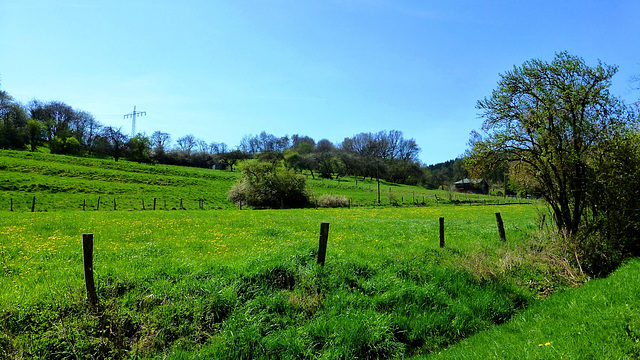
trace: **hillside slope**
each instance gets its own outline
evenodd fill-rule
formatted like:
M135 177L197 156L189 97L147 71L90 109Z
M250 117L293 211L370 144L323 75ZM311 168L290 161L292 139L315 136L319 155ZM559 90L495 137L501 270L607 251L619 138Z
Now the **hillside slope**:
M31 211L35 200L34 211L89 210L152 210L155 204L157 210L186 209L225 209L235 207L227 198L227 192L240 175L240 170L235 172L177 166L140 164L123 160L118 161L47 154L0 150L0 211ZM380 182L380 204L378 204L378 185L375 179L345 178L330 180L307 176L308 188L314 199L325 194L347 196L353 206L429 204L456 202L497 202L505 200L498 198L427 190L421 187Z

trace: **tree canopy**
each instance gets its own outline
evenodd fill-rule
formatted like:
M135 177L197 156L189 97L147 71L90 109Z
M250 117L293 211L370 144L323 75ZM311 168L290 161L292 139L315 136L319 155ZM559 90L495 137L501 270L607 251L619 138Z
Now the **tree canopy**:
M497 88L490 97L479 101L477 105L484 120L482 127L484 134L474 133L471 140L472 148L466 163L476 176L502 162L510 162L518 168L531 174L541 194L550 204L558 228L571 234L576 232L587 207L588 176L594 149L630 124L631 118L626 115L624 105L609 92L612 77L617 71L617 67L599 63L594 67L587 66L583 59L564 52L557 54L552 63L534 59L500 76Z

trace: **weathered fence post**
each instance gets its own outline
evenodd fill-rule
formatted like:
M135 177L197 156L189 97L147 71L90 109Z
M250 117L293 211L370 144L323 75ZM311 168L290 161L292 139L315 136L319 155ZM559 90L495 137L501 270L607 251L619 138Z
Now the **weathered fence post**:
M153 207L154 212L156 209L156 200L158 199L154 198Z
M85 211L86 203L86 199L83 199L83 211Z
M113 206L114 204L114 211L118 210L117 209L116 199L114 196Z
M95 308L98 304L98 300L96 292L93 274L93 234L83 234L83 258L84 270L85 282L87 293L87 298L91 306Z
M144 199L142 199L142 210L146 210L145 206Z
M180 209L183 210L184 209L183 204L183 200L181 197L180 202Z
M499 212L495 213L497 223L500 239L502 242L506 242L505 230L504 229L503 221Z
M324 267L326 256L326 252L328 239L329 227L330 223L321 223L320 235L319 240L319 245L317 263Z
M10 211L13 212L13 200L11 197L10 202Z
M444 221L444 217L440 217L439 220L439 227L440 243L440 247L443 248L445 247L445 234Z
M31 212L35 212L35 208L36 196L33 196L33 198Z
M98 211L100 207L100 197L99 195L97 203L97 207L96 210Z

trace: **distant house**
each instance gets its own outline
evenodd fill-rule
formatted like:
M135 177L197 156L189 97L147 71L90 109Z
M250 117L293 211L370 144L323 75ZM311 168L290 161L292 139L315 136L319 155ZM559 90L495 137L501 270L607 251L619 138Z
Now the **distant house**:
M467 193L488 194L489 192L489 184L483 179L467 179L469 178L454 182L455 190L461 192Z
M223 163L217 163L212 166L212 169L217 170L226 170L227 166L227 164Z

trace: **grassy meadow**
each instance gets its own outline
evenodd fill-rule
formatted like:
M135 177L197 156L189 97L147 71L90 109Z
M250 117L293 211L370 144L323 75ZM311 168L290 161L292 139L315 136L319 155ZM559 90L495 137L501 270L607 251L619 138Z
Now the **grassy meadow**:
M546 354L583 321L591 321L588 307L601 303L596 293L617 285L620 295L605 297L602 320L616 317L616 324L602 336L614 336L621 326L637 336L638 300L627 295L638 290L627 284L636 264L623 268L620 276L588 283L582 289L570 290L588 280L565 252L561 242L548 234L540 221L544 207L538 204L498 205L499 198L429 191L416 187L382 184L382 206L372 206L377 197L377 184L367 179L308 180L313 194L347 195L355 205L351 208L320 209L239 210L226 200L226 191L239 174L229 172L14 152L0 152L0 358L252 359L257 358L300 359L400 358L449 355L453 358L522 358L523 350ZM83 233L94 233L94 268L99 306L93 309L86 301L81 243ZM623 341L619 350L576 341L590 349L579 352L569 346L552 354L579 359L581 354L628 354L632 359L639 346ZM542 334L542 329L576 303L590 304L569 323L552 327L559 334L568 325L567 335ZM330 222L326 266L316 265L319 231L321 222ZM494 337L516 349L508 353L488 346L486 352L475 352L483 342L492 342ZM494 213L501 212L505 225L507 243L500 242ZM439 217L445 217L446 248L439 247ZM89 197L109 199L99 209L89 207ZM168 209L177 208L182 198L185 211L164 211L164 199ZM32 196L37 198L36 212L31 212ZM154 198L158 199L157 211L150 211ZM14 212L4 207L14 198ZM113 211L113 198L117 198L117 211ZM539 336L524 338L537 330Z

